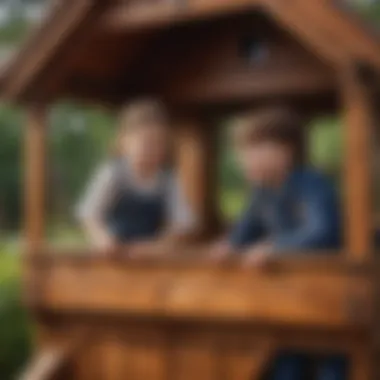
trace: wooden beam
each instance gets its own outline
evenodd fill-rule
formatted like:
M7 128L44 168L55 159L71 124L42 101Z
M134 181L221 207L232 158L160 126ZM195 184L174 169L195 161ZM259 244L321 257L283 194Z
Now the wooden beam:
M62 369L75 355L80 347L81 348L90 335L87 328L80 331L66 331L66 336L61 333L62 337L53 339L54 333L51 332L49 336L50 340L49 343L40 346L32 358L19 378L19 380L50 380L60 378L59 375L62 374Z
M235 337L226 342L228 345L225 350L223 359L225 375L227 379L242 380L262 379L266 369L273 359L278 349L279 349L277 340L269 335L267 336L259 336L255 339L255 345L252 347L244 347L244 349L237 350L236 346L242 345L240 337Z
M349 357L351 365L350 380L369 380L378 378L374 374L374 370L378 367L378 363L375 359L371 345L371 340L364 342L353 342L354 344L352 346L353 348L350 353Z
M23 50L21 50L16 59L11 61L8 69L5 73L5 81L3 85L3 95L8 100L16 100L27 88L46 68L51 59L61 48L63 42L67 42L72 38L95 6L97 2L93 0L77 0L75 1L64 1L54 7L52 14L31 37L29 42Z
M380 40L376 30L365 24L364 18L360 23L358 14L353 14L349 12L343 3L340 6L339 2L314 0L306 3L304 0L293 0L298 6L303 8L305 14L309 14L313 20L315 25L320 25L322 29L331 36L330 41L331 46L340 46L352 57L356 59L366 61L380 69Z
M372 144L374 121L374 107L370 85L358 66L351 66L343 69L342 82L343 99L345 126L344 124L345 152L344 182L345 198L345 233L346 249L350 258L354 260L363 260L370 259L374 244L373 227L373 207L371 174Z
M314 22L314 15L299 5L296 0L291 0L284 2L281 0L263 0L264 7L273 18L296 36L308 46L323 60L327 61L327 63L334 65L343 61L347 58L344 51L339 44L331 44L329 33Z
M344 329L356 332L369 330L372 316L372 293L370 280L364 275L356 275L349 272L295 271L290 270L273 273L257 270L245 270L237 266L222 268L215 266L181 266L127 265L123 266L118 263L105 262L99 265L59 260L51 265L45 264L48 269L41 299L42 310L57 312L101 313L109 316L116 315L143 316L151 318L195 319L209 321L245 322L283 327L318 327ZM87 296L90 287L92 296ZM282 302L273 302L278 299Z
M37 105L30 108L28 114L28 121L26 129L25 156L25 228L27 247L29 254L35 254L42 246L44 238L45 211L46 159L46 137L47 133L46 128L46 112L45 107Z
M113 29L129 31L150 28L155 28L197 20L202 20L229 14L232 12L246 11L260 4L262 0L189 0L184 5L182 1L166 1L154 3L145 3L137 1L133 2L127 1L117 5L105 13L100 22L108 31Z
M202 236L209 235L215 227L216 223L217 208L216 201L216 163L217 159L216 146L216 129L211 125L207 125L207 121L201 118L194 117L190 118L186 118L179 119L176 138L176 162L181 184L193 210L198 218L199 230Z
M322 70L318 71L302 67L291 69L286 68L282 71L269 70L265 72L243 69L232 72L226 70L225 75L217 71L218 67L216 65L214 73L212 70L194 76L193 80L189 80L190 76L187 78L177 78L178 80L168 84L168 88L163 90L169 100L175 104L200 104L204 105L211 104L235 103L240 101L247 102L257 99L261 100L266 99L285 96L300 96L304 98L318 94L323 96L333 92L336 84L333 78Z

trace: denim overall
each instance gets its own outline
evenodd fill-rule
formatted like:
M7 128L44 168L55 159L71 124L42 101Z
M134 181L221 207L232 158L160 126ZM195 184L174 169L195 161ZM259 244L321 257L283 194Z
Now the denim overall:
M150 192L140 192L122 180L125 176L125 171L121 163L116 163L116 168L120 173L118 187L114 203L109 211L106 222L111 232L120 243L151 238L157 235L160 231L165 221L166 197L166 181L163 175L157 190Z

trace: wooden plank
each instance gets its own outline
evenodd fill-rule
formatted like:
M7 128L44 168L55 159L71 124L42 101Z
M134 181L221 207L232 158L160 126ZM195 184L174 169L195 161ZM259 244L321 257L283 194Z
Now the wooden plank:
M99 339L100 331L96 332L94 331L93 335L92 340L87 343L77 354L73 359L72 364L72 370L74 374L74 379L87 380L105 380L104 373L104 355L103 342Z
M39 29L37 30L23 50L21 50L16 59L11 61L8 69L5 73L5 80L3 90L3 95L9 100L15 100L20 94L24 92L29 84L43 71L50 60L57 52L61 48L63 41L67 41L75 35L77 30L95 5L97 3L92 0L77 0L75 1L66 1L56 6L53 13Z
M371 142L374 125L374 114L373 103L369 84L365 82L359 67L351 66L343 70L342 78L343 114L345 121L344 129L345 147L345 163L344 174L345 196L345 225L346 247L348 254L352 260L362 260L369 259L374 242L373 231L373 206L371 172L372 146Z
M194 379L205 380L218 380L223 376L221 358L221 347L218 335L213 332L208 332L200 329L192 328L188 326L184 326L180 328L172 331L172 346L170 351L172 378L177 380L190 380Z
M370 380L375 379L373 369L379 364L374 360L373 353L371 349L371 342L365 342L357 343L353 342L351 354L349 357L351 363L350 368L350 372L349 380Z
M107 11L99 22L102 26L108 30L116 29L117 30L129 31L152 28L163 27L169 25L199 20L208 19L236 12L249 11L262 1L258 0L190 0L184 6L182 2L168 1L159 1L155 4L139 2L126 2L116 5L108 11Z
M129 363L126 358L125 342L119 334L114 333L112 337L105 338L101 345L103 354L102 355L102 378L112 380L124 380L128 378L133 378L126 375L126 369Z
M168 88L166 97L173 103L178 104L194 104L199 105L210 104L212 105L229 102L233 102L237 100L245 102L292 95L297 96L312 96L318 94L323 96L327 93L333 92L335 87L335 80L321 72L316 72L312 70L305 69L301 67L298 71L296 68L287 70L286 68L282 71L269 70L266 72L244 70L234 71L230 70L223 76L215 70L203 73L198 76L188 76L194 81L175 82Z
M227 380L244 380L261 379L267 366L275 356L276 350L280 347L277 347L275 339L269 335L268 337L260 336L256 339L252 337L252 343L249 345L242 345L241 340L237 341L227 341L227 347L224 354L223 360L224 378Z
M50 380L56 376L62 368L67 356L67 353L64 347L56 347L54 348L46 349L36 355L28 366L24 373L20 376L19 380Z
M61 262L49 268L41 301L44 309L60 312L86 312L108 314L121 313L125 315L142 315L152 317L162 317L178 319L189 318L211 320L250 322L291 326L319 326L339 328L349 328L355 330L368 329L371 323L372 311L371 301L372 293L370 281L364 276L347 273L326 273L307 271L283 271L267 272L235 268L179 267L129 266L123 267L116 263L112 265L72 265ZM89 288L92 295L88 296Z
M25 225L27 249L30 255L42 247L44 238L45 210L46 159L46 146L47 130L46 109L42 106L34 106L29 109L25 143L25 161L26 165L25 178Z
M210 243L197 243L183 244L179 247L174 245L165 246L159 242L156 247L152 244L151 250L152 254L150 258L142 258L138 260L128 260L125 249L121 247L118 253L118 257L125 257L121 260L112 260L91 249L59 249L55 247L45 247L38 256L33 257L34 265L49 268L59 265L72 266L87 266L92 269L107 267L113 267L116 263L121 268L137 268L141 270L151 268L164 268L168 270L208 270L217 272L242 270L242 261L240 256L234 256L216 263L209 258L210 248ZM272 259L265 268L264 273L297 273L308 273L330 275L355 275L370 276L374 271L374 266L372 262L354 262L344 257L345 251L309 251L305 252L289 253L285 257Z
M217 207L215 194L216 192L216 172L215 168L217 160L216 145L216 130L214 125L207 125L207 119L200 117L194 117L190 119L185 118L179 119L175 140L176 152L176 164L178 171L181 184L198 219L198 229L202 236L208 236L215 230L216 224Z
M74 356L80 346L84 344L86 334L78 332L74 335L68 334L63 338L53 341L38 348L36 354L32 357L30 362L25 370L18 379L22 380L50 380L56 377L65 366Z
M343 61L347 58L346 52L341 48L341 45L332 45L329 39L329 35L324 29L314 22L313 15L309 11L307 12L293 0L287 1L286 4L280 0L263 0L264 8L266 8L271 16L278 22L289 30L303 42L312 49L312 51L317 53L321 59L325 60L329 63L334 65Z
M338 3L333 1L313 1L307 4L301 0L294 0L298 7L303 7L305 14L312 15L314 23L320 25L331 37L330 44L336 47L339 45L345 48L346 51L350 53L350 56L358 60L363 60L374 66L380 67L380 40L376 32L358 21L358 18L352 15L348 12L344 10L344 4L340 9Z
M172 359L168 356L165 335L165 329L158 330L148 325L143 328L128 328L123 332L124 340L124 358L123 379L166 380L169 375L169 360ZM110 377L108 379L114 379Z

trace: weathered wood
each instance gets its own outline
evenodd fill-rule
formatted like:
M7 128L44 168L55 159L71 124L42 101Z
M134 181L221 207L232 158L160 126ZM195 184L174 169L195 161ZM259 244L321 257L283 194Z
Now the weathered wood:
M344 127L345 149L344 172L345 198L345 226L346 248L352 260L362 260L369 259L374 242L373 231L373 205L371 171L371 162L372 134L374 126L373 101L369 84L361 74L360 67L355 65L344 68L342 75L342 91L345 123Z

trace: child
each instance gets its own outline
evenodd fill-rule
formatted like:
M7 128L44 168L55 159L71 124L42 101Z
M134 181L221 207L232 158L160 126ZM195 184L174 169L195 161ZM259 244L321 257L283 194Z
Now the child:
M301 123L297 115L286 109L270 109L244 117L233 130L238 160L248 181L255 185L254 193L245 214L233 229L228 239L217 246L214 250L214 256L223 257L241 251L247 264L260 265L273 256L281 256L298 251L304 254L311 251L335 249L339 247L341 225L338 201L332 183L320 173L308 167L304 161L303 149L304 143ZM302 355L289 354L280 356L275 364L271 379L276 380L290 379L295 380L304 378L305 360ZM340 359L333 357L319 363L317 374L318 380L337 379L344 379L345 364Z
M78 210L78 215L82 225L92 243L101 250L108 251L120 244L128 244L130 254L133 247L144 246L143 241L148 241L164 234L180 235L190 233L195 226L195 218L176 180L165 169L169 147L169 120L163 108L158 102L151 100L141 100L130 105L123 110L120 120L120 128L116 141L116 153L114 158L101 167L92 180Z

